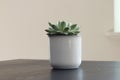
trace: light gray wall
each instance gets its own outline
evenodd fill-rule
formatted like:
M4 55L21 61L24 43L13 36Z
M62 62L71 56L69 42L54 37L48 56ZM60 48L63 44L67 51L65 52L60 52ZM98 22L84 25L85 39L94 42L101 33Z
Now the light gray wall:
M48 38L44 30L44 29L48 28L48 21L53 22L55 22L59 20L64 20L70 22L76 23L80 25L81 25L82 41L83 60L120 60L120 40L118 39L112 39L105 36L105 30L109 27L113 27L113 1L111 0L0 0L0 60L4 60L20 58L39 59L49 59Z

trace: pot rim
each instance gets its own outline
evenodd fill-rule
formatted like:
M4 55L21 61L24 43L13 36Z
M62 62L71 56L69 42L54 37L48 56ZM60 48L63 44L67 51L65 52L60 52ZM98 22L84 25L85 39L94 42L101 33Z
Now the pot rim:
M76 34L78 35L48 35L48 37L81 37L81 34Z

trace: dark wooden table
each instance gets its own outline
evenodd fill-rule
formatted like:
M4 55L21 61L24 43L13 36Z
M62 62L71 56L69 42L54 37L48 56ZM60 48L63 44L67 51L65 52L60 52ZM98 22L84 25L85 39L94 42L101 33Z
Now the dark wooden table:
M79 69L71 70L55 70L51 68L48 61L40 60L12 60L8 61L1 61L0 64L0 80L120 80L120 62L104 61L83 61Z

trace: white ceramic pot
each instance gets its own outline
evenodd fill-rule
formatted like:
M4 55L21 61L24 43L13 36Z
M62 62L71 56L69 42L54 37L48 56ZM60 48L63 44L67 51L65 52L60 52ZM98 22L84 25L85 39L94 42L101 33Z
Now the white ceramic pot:
M50 61L51 65L53 68L62 69L71 69L78 68L80 66L81 62L81 36L49 36L50 40Z

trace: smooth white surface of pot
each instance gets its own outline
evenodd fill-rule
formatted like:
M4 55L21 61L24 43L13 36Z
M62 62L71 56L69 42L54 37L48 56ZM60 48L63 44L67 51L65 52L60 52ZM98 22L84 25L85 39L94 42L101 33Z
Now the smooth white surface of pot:
M53 68L64 69L71 69L78 68L80 66L81 62L81 49L82 51L81 46L81 36L51 36L49 37L50 39L50 62Z

